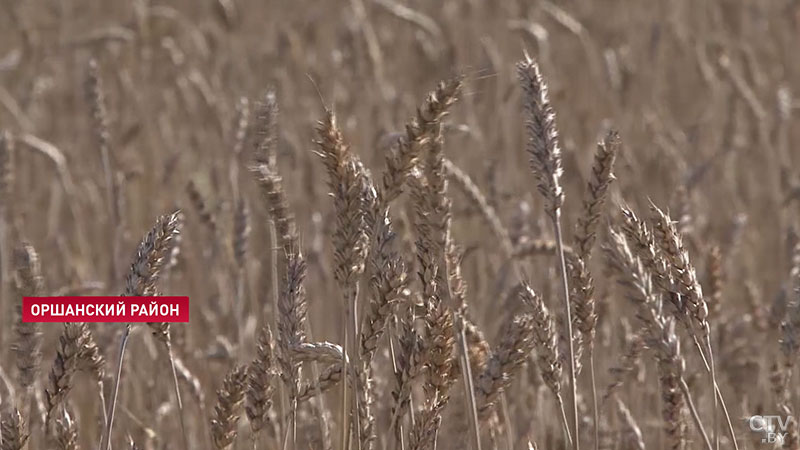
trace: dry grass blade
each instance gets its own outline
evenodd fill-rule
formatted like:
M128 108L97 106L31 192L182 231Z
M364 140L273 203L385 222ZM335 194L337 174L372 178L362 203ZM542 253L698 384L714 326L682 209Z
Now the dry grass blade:
M386 169L383 175L380 193L383 204L387 205L401 194L403 184L422 155L423 148L436 134L436 128L446 114L449 108L457 99L463 84L461 78L455 78L439 84L436 89L429 94L422 106L418 109L416 117L409 122L406 126L405 138L400 140L397 149L386 155Z
M171 214L159 217L154 227L143 239L137 248L133 261L126 279L123 296L151 296L156 294L156 284L165 265L171 256L183 223L181 211L176 211Z

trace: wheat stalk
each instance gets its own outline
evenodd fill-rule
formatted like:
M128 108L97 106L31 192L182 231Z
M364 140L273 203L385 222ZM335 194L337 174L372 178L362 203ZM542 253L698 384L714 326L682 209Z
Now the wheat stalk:
M336 226L332 239L334 250L334 275L342 293L345 304L343 319L343 325L345 336L343 348L351 354L357 369L361 370L360 350L357 344L349 342L351 338L355 340L358 335L357 303L359 290L359 277L363 274L369 249L369 225L366 215L368 210L372 209L368 203L370 186L366 172L358 159L345 142L336 122L336 117L332 111L326 111L324 119L317 124L317 153L321 158L328 174L328 185L334 199L334 207L336 214ZM369 417L358 418L359 395L362 399L366 395L366 387L356 385L355 405L357 421L371 421ZM342 383L342 398L345 406L349 400L347 393L347 383ZM358 425L359 442L368 444L371 439L368 435L362 437ZM345 448L348 435L346 425L342 432L342 441ZM346 418L346 409L343 405L342 415ZM343 367L347 367L347 360L343 358Z
M561 411L562 423L567 440L571 442L578 437L572 437L561 394L561 386L562 368L558 348L558 336L555 328L555 324L549 310L540 296L527 285L523 284L519 292L521 301L530 309L534 324L534 334L533 339L536 349L536 361L545 383L554 396Z
M569 373L573 425L572 442L574 450L579 450L576 365L571 308L569 300L569 291L561 222L561 210L564 200L564 194L559 180L563 173L558 133L555 121L555 115L549 101L548 89L537 63L527 56L524 61L519 62L517 66L518 77L524 94L525 124L527 134L526 149L530 157L531 168L538 181L538 189L546 201L545 211L551 219L555 232L562 280L565 326L568 341Z
M179 210L170 214L159 217L154 226L142 240L137 248L135 255L125 282L122 296L151 296L156 294L156 285L162 270L173 255L173 250L182 225L182 216ZM107 415L108 419L103 435L101 450L109 450L113 426L125 352L132 327L128 323L121 338L118 356L114 384ZM186 442L184 432L184 444Z

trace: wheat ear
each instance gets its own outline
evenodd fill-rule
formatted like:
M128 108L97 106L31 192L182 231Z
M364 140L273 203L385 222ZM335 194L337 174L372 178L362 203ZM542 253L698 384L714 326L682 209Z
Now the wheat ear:
M25 446L29 437L28 431L26 429L26 425L19 411L15 409L9 409L0 413L0 435L2 439L0 442L0 450L22 450Z
M354 345L358 335L357 302L359 291L359 278L363 273L369 245L369 228L365 215L368 208L366 201L371 196L368 191L370 188L365 170L355 154L351 152L336 122L336 117L332 111L326 111L324 119L317 124L317 153L321 158L328 174L328 185L333 196L336 215L336 225L332 239L334 248L334 275L343 295L345 305L343 318L344 336L343 354L351 353L356 369L361 369L359 345ZM344 403L342 413L345 423L342 432L342 444L347 449L348 434L346 405L349 400L347 393L347 383L342 383L342 399ZM357 422L361 421L358 415L358 394L354 399ZM361 425L356 427L361 442ZM342 366L346 369L347 361L343 358ZM363 388L356 386L357 391Z
M563 172L558 133L555 120L555 114L550 104L547 87L537 63L529 57L517 64L517 72L523 92L523 103L525 111L525 123L527 134L526 149L530 157L531 168L538 181L538 188L547 203L545 209L553 224L555 231L562 280L565 327L567 334L569 353L569 376L571 395L573 450L579 450L576 366L571 308L569 300L569 289L561 223L561 210L564 200L564 194L559 180Z
M78 429L75 420L66 408L60 418L55 421L55 430L54 437L56 448L59 450L79 450L78 437Z
M142 240L137 248L130 270L126 278L123 296L150 296L156 294L156 285L162 270L169 260L173 253L173 248L180 233L182 218L180 211L176 211L171 214L159 217L154 227ZM112 394L108 408L108 421L103 436L101 450L109 450L112 432L125 352L132 328L131 324L127 324L121 339Z
M212 442L217 450L232 450L237 433L238 422L243 408L247 379L247 372L245 367L240 366L232 369L225 377L222 388L217 391L217 403L211 423Z
M637 316L646 332L645 338L648 346L655 350L659 359L659 367L663 404L662 413L665 423L665 429L671 448L680 450L685 444L685 431L682 408L685 400L697 428L709 450L712 448L683 377L685 363L680 351L679 341L674 331L674 320L664 317L661 298L653 289L652 276L644 263L634 254L624 236L613 229L609 229L611 244L605 248L609 265L620 277L620 283L626 287L626 293L637 309Z
M584 343L588 347L594 423L594 449L599 450L599 430L600 420L597 396L594 353L594 338L597 321L594 293L594 282L588 266L594 244L597 238L597 230L604 208L610 184L614 180L613 167L620 145L619 134L614 131L609 131L604 140L598 143L590 178L583 202L583 211L578 220L575 233L575 246L578 250L577 258L571 259L571 279L573 283L573 300L575 304L576 323Z
M534 323L534 333L533 340L536 350L536 361L545 383L554 396L560 409L564 431L568 441L572 442L573 438L571 434L561 393L561 386L562 368L558 348L558 335L555 329L555 322L543 300L529 285L523 284L519 292L521 301L530 309Z
M513 318L505 327L501 341L490 357L483 372L476 379L477 400L479 417L483 420L487 420L498 397L510 384L514 375L523 364L534 347L535 343L534 336L534 329L535 323L532 314L523 314Z
M15 354L20 387L24 390L24 395L21 401L23 408L23 414L28 415L28 402L32 388L36 380L41 360L41 326L37 323L22 323L22 305L20 299L17 309L18 322L14 325L16 340L12 347ZM20 297L41 295L43 288L43 281L39 258L34 248L30 244L24 243L14 251L13 260L15 271L15 285Z

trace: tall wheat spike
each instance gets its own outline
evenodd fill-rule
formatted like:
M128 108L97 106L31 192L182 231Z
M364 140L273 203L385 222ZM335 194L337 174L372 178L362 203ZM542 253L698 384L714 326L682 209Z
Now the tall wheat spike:
M165 265L169 262L182 225L182 216L180 211L176 211L171 214L159 217L154 226L142 240L138 246L128 274L125 281L125 286L122 296L151 296L157 294L156 287L157 282ZM108 422L105 429L101 446L101 450L106 450L110 449L111 435L116 409L117 398L121 379L124 356L131 330L131 324L127 324L120 342L114 385L108 409Z
M537 63L529 57L517 64L518 77L523 91L523 104L525 112L525 125L527 134L526 149L530 157L531 168L538 181L538 189L546 201L545 211L552 220L555 231L558 250L563 292L565 327L567 334L569 354L569 376L571 391L573 450L579 450L576 366L571 308L569 300L569 291L561 222L561 210L564 200L564 194L560 181L563 172L561 150L555 120L555 114L549 100L548 89Z

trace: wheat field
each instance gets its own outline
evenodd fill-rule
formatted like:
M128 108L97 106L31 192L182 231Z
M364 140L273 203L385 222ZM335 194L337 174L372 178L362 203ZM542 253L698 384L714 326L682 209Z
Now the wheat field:
M800 4L795 0L566 0L355 0L2 1L0 9L0 450L41 449L359 449L486 449L595 450L800 448L800 390L794 372L800 349L800 169L800 57ZM188 295L191 307L190 323L22 323L22 296L119 295Z

